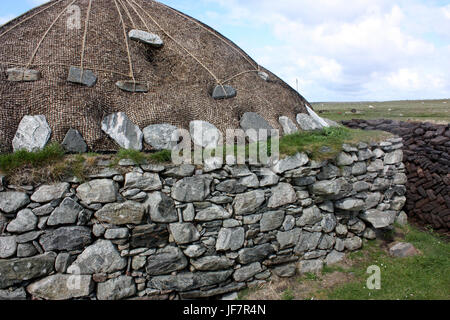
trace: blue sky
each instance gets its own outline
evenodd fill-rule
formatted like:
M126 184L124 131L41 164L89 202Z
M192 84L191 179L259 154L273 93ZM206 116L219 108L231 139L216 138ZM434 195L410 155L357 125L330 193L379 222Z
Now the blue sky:
M257 62L278 75L295 88L298 78L300 91L309 101L358 101L450 98L450 0L276 0L162 0L162 2L194 17L209 25L228 37L253 57ZM41 0L1 0L0 19L1 24L45 1Z

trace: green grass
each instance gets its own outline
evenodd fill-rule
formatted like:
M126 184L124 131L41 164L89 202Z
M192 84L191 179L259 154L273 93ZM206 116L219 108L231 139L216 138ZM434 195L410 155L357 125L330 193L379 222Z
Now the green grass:
M293 291L290 289L286 289L288 290L284 291L281 298L283 299L281 300L285 300L289 301L294 299L295 298L294 295Z
M25 150L16 151L16 152L8 154L0 154L0 169L3 173L8 174L14 170L24 166L41 167L60 160L64 158L64 151L62 147L58 144L52 144L47 146L42 150L35 152L29 152Z
M410 226L403 229L406 233L404 241L411 243L423 253L417 256L405 258L393 258L380 248L376 242L372 242L363 249L364 256L351 256L349 258L357 261L348 272L353 272L358 280L346 284L325 293L328 299L349 300L365 300L369 299L382 300L411 300L418 299L423 300L450 299L450 244L438 235L431 232L424 232ZM381 290L370 290L366 288L366 280L370 275L365 272L370 265L378 265L381 270Z
M313 160L321 160L334 157L340 152L342 151L342 145L346 143L349 144L355 144L359 142L364 142L368 143L373 142L378 142L391 136L390 134L378 131L367 131L351 129L344 127L338 127L334 128L325 128L324 130L311 132L301 132L294 134L285 136L280 139L280 155L293 155L299 152L306 152ZM328 148L327 153L322 150L324 147Z
M324 102L312 103L314 110L321 113L320 116L337 121L355 119L381 119L381 118L407 121L405 120L429 121L450 122L450 99L444 100L430 100L408 101L367 102L344 102L340 103L330 102ZM356 114L351 112L354 108L357 112Z

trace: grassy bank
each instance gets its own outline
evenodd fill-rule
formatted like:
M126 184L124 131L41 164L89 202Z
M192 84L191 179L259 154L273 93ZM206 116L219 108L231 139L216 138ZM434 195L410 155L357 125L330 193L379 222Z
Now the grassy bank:
M51 144L40 151L34 152L20 151L9 154L0 154L0 172L8 177L11 183L40 183L58 181L65 177L74 176L82 180L90 173L90 169L94 166L98 159L110 160L110 167L116 167L122 159L132 159L136 164L151 163L171 163L171 152L167 150L155 153L146 153L133 150L120 150L114 155L102 155L91 153L76 155L66 155L59 144ZM293 155L299 152L306 152L313 160L322 160L335 157L342 149L343 144L355 144L359 142L376 142L392 136L384 132L355 130L341 127L311 132L302 132L282 137L279 142L280 153L281 157ZM256 148L265 147L271 152L272 141L266 143L259 143ZM251 147L247 143L245 150L247 157ZM238 147L234 146L235 152Z
M446 123L450 122L450 100L429 100L407 101L370 102L345 102L341 103L329 102L325 102L313 103L312 105L316 112L320 112L323 117L337 121L355 119L392 119L405 121L409 120L422 121L434 121L442 123ZM357 112L352 114L352 110Z
M240 298L251 300L261 299L292 300L297 299L346 300L423 300L450 299L450 243L431 231L427 232L421 231L412 226L398 227L390 241L380 240L366 242L362 250L348 254L343 263L329 267L325 267L321 275L308 274L294 279L276 281L257 289L247 290L241 293ZM393 258L387 254L387 243L394 240L412 243L422 253L417 256L405 258ZM374 265L381 268L381 290L369 290L366 286L367 277L371 276L367 272L368 267Z

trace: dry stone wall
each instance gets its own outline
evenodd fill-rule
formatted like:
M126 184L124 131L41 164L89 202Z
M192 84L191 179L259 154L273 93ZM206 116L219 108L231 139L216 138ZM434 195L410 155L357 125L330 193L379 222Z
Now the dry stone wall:
M404 139L403 148L405 157L404 161L407 171L408 182L407 187L407 201L405 209L409 217L422 224L430 225L436 230L448 233L450 229L450 125L438 125L430 123L412 122L403 122L391 120L353 120L344 122L348 127L370 130L383 130L399 135Z
M319 163L302 154L280 160L273 166L215 166L215 170L186 165L168 166L151 164L138 166L129 161L122 161L116 169L104 162L99 164L99 172L83 183L73 179L50 185L32 186L12 186L4 182L0 196L0 299L47 299L51 300L82 299L116 300L121 299L166 299L178 297L185 299L215 297L267 281L273 277L290 277L297 273L316 272L326 265L342 260L346 252L360 249L367 239L375 239L377 230L389 229L396 220L402 217L402 208L405 202L405 168L402 162L401 138L378 144L344 145L344 150L336 159Z

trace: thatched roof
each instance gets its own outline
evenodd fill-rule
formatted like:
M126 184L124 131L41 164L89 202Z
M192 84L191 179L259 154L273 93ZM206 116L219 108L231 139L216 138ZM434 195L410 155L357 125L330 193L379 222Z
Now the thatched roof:
M45 115L52 130L52 140L61 142L70 127L79 130L92 150L116 150L117 146L101 129L101 121L104 116L116 112L125 112L132 121L142 129L151 124L168 123L188 129L190 121L197 120L209 121L223 131L229 128L238 128L240 117L246 112L256 112L265 118L274 128L280 128L278 121L279 116L286 116L295 121L296 114L306 112L305 106L306 100L275 75L261 67L231 41L202 23L159 2L147 0L54 0L28 12L0 28L0 143L2 151L11 150L11 143L20 121L26 115ZM94 72L99 79L93 88L67 82L70 66L83 67ZM159 34L165 45L159 49L152 48L145 44L130 40L125 36L132 28ZM41 71L41 80L32 82L7 82L6 70L13 67L24 67ZM122 91L116 86L116 82L122 80L132 80L132 74L136 81L146 83L149 89L148 93L133 93ZM217 84L229 85L237 90L237 96L231 99L215 100L210 96ZM67 7L73 4L81 8L81 29L72 29L67 27L68 14ZM269 80L265 81L258 74L258 70L269 74Z

